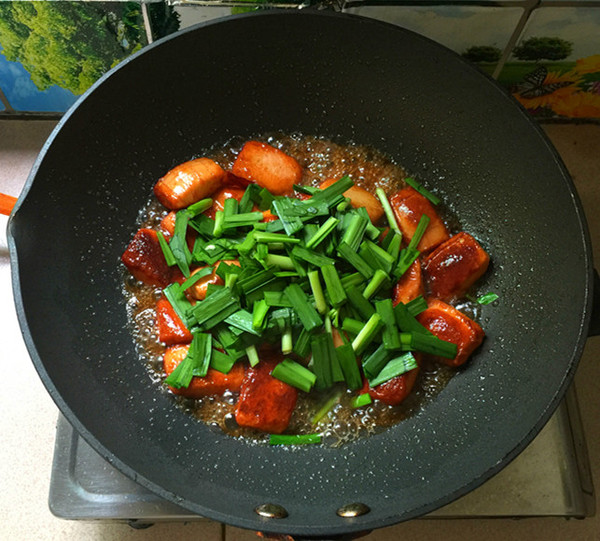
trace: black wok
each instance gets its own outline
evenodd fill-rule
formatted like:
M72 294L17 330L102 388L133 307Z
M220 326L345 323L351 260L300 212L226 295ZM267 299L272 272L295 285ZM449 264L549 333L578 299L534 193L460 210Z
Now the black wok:
M512 460L532 439L550 417L571 380L584 345L591 313L592 271L589 240L581 205L562 163L544 135L501 88L450 51L411 32L376 21L324 12L269 12L204 24L152 45L105 76L64 117L41 152L8 226L16 303L27 346L43 382L67 419L102 456L141 484L197 514L244 528L306 536L333 535L373 529L423 515L475 488ZM153 183L169 168L232 136L248 137L277 130L322 135L336 140L370 144L391 156L452 205L464 227L482 242L494 260L485 288L501 295L497 306L483 307L482 322L488 336L482 348L436 399L415 416L381 434L337 449L316 447L289 449L247 445L191 420L152 385L127 328L119 257L133 234L138 211L149 196ZM287 509L288 518L262 519L254 508L270 501ZM370 512L357 518L341 518L335 511L356 501L368 505Z

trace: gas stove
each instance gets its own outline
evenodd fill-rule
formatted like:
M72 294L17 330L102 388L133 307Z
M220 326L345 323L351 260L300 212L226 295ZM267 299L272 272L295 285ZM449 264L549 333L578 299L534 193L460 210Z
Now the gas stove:
M578 408L575 388L572 386L551 419L537 437L517 458L498 474L476 490L424 517L441 519L464 518L557 516L581 519L594 513L594 499L590 468ZM62 415L58 419L49 496L50 509L57 516L64 519L107 520L125 522L136 528L142 528L161 521L198 521L207 520L161 498L122 474L97 453L71 426Z

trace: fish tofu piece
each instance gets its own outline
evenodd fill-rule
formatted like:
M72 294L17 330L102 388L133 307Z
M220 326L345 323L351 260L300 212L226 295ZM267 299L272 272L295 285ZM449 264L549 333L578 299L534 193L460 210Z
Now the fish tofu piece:
M397 220L404 239L407 241L411 240L423 215L427 215L430 220L426 230L417 247L420 252L428 252L447 240L450 236L446 227L434 207L429 200L411 187L408 187L401 190L390 197L389 201Z
M448 300L461 296L486 272L490 260L489 256L472 236L464 232L460 232L449 239L423 259L423 271L427 287L431 296L443 300Z
M417 320L437 337L457 345L457 354L454 360L438 356L430 356L439 362L454 367L464 364L474 351L480 346L483 341L485 334L480 325L449 304L437 299L428 299L428 308L417 316Z
M205 198L210 197L222 184L225 174L224 170L215 162L208 158L199 158L182 163L172 169L156 182L154 189L154 194L162 205L171 210L179 210Z
M235 416L238 425L276 434L283 432L287 427L296 404L298 393L297 389L273 377L271 372L281 359L275 358L263 359L255 366L250 368L247 372L241 387L240 396L236 405Z
M296 160L282 151L268 144L256 141L249 141L243 146L232 167L232 173L237 176L259 185L275 195L291 195L293 191L293 185L300 182L302 178L302 168Z

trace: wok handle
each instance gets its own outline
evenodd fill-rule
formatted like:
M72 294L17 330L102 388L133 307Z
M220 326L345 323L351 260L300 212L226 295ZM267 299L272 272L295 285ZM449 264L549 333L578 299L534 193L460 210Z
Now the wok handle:
M596 269L594 269L593 299L592 313L588 332L588 336L596 336L600 335L600 275Z
M17 200L17 198L6 194L0 193L0 214L9 215L11 212Z

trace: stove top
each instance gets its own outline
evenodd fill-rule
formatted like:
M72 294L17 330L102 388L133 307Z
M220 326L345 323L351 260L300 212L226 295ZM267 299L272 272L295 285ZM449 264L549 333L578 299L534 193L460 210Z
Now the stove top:
M571 387L555 414L533 442L512 463L479 488L423 518L462 518L555 516L583 518L594 513L594 494L589 463L580 420L575 389ZM58 420L49 497L50 510L57 516L66 519L107 520L126 522L138 529L162 521L191 521L208 520L162 499L119 472L89 446L61 415Z

